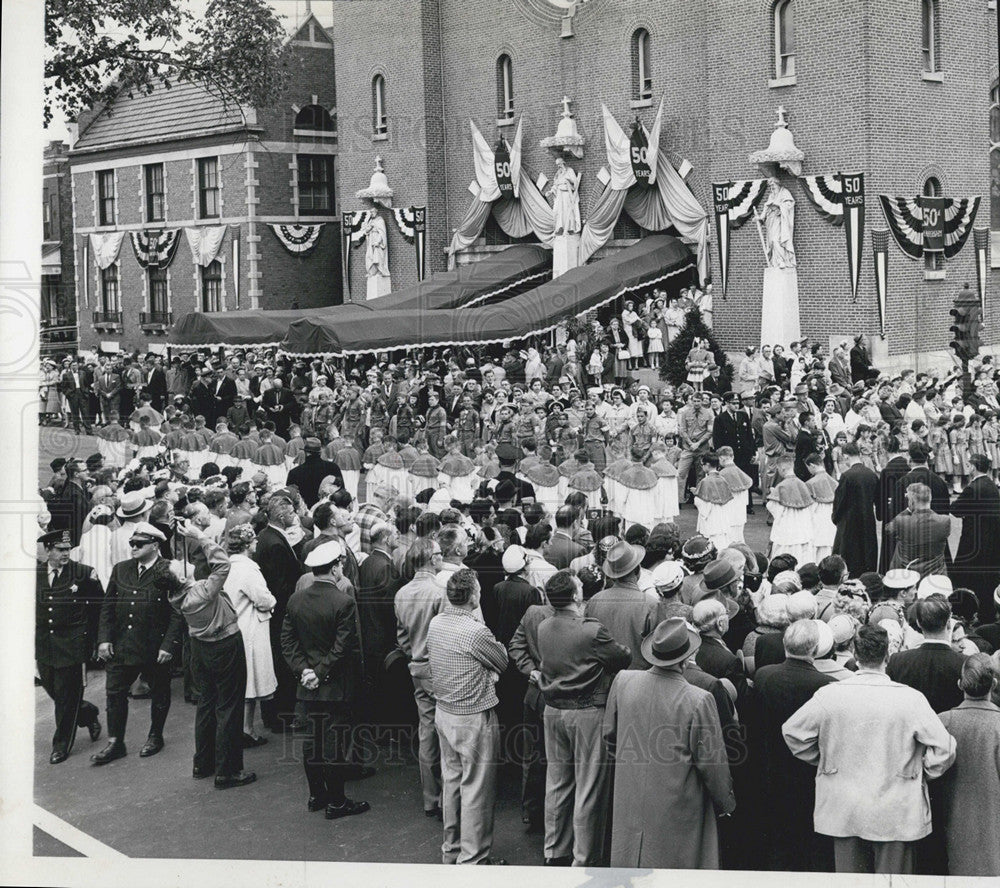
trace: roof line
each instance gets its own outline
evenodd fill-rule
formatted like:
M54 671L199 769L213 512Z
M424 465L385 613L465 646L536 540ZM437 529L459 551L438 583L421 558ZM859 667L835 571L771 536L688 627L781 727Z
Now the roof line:
M262 125L235 124L230 126L205 129L179 135L173 133L165 136L113 142L87 147L71 149L68 155L72 158L104 151L166 143L226 134L237 132L261 133L265 130Z

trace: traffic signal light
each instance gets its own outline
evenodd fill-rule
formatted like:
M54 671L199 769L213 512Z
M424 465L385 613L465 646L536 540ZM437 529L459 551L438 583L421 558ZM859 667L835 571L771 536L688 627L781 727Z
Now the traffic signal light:
M954 306L950 311L956 322L949 328L956 336L949 344L960 360L967 361L975 357L980 352L980 329L982 321L982 312L978 297L967 285L954 300Z

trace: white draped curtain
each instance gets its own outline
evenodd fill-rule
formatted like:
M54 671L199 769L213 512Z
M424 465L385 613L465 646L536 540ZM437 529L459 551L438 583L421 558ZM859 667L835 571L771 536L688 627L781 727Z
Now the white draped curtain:
M123 240L126 232L112 232L104 234L90 234L90 242L95 262L100 269L106 269L117 260Z
M218 256L228 225L220 226L205 226L185 228L185 234L190 247L195 264L205 267L211 264Z

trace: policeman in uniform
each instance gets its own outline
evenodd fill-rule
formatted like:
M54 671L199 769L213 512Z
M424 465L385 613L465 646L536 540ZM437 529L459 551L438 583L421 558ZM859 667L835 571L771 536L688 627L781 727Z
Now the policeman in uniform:
M35 655L38 672L42 685L55 704L55 723L50 764L58 764L66 760L72 749L78 727L88 727L92 742L100 738L101 730L97 707L83 699L83 668L91 653L87 630L89 610L98 607L102 596L102 587L93 568L70 559L72 544L70 530L54 530L40 537L47 559L38 563L36 574L36 612Z
M140 522L134 526L129 542L132 557L116 564L110 578L101 611L98 638L98 657L106 662L107 715L109 742L106 748L91 758L95 765L103 765L126 755L125 734L128 711L128 690L140 673L150 685L151 707L151 726L147 740L140 751L140 757L153 756L163 748L163 730L171 700L171 662L178 652L184 623L183 616L170 605L168 594L171 583L168 561L161 556L160 545L166 536L150 523Z

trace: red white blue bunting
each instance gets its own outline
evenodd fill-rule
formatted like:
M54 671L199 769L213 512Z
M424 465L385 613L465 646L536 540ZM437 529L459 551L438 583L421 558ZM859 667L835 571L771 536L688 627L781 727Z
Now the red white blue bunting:
M150 230L131 232L130 237L134 253L140 266L145 269L150 267L165 268L169 266L173 260L179 240L180 228L169 230Z
M274 224L268 223L268 226L289 253L302 256L310 253L316 246L325 223L311 224Z

